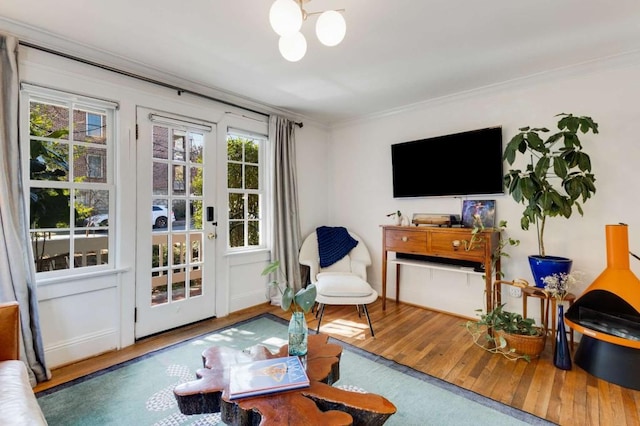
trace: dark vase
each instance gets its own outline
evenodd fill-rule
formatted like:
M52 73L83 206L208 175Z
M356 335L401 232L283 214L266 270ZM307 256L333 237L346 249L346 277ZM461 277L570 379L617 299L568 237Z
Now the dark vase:
M546 256L530 255L529 258L530 267L534 280L534 284L536 287L543 288L545 287L543 280L546 276L562 273L570 273L572 266L572 260L568 258L556 256Z
M571 358L564 320L564 306L559 303L558 308L557 326L554 359L554 364L557 368L565 370L571 370L572 366Z

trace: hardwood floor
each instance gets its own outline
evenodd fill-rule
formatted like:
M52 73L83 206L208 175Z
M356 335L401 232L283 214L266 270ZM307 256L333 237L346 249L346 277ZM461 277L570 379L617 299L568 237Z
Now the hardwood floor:
M528 363L524 361L510 361L499 355L493 355L474 345L464 326L465 319L388 300L386 311L382 311L380 299L369 307L376 337L372 339L365 318L359 318L354 307L327 306L321 331L344 341L493 399L562 425L595 425L640 426L640 393L596 378L575 365L569 372L553 367L551 347L549 340L540 359ZM266 304L231 314L226 317L204 321L144 339L129 347L53 370L52 380L38 385L34 390L38 392L185 339L218 329L264 312L270 312L287 319L290 315L277 307ZM315 329L318 321L309 313L308 320L310 329Z

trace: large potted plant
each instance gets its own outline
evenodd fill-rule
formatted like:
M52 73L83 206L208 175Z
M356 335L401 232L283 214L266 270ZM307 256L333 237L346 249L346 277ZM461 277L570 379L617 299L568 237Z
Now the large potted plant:
M536 225L538 248L538 254L528 256L536 287L544 287L543 278L556 273L570 273L572 262L571 258L546 255L544 242L546 219L558 216L570 218L575 211L583 215L582 205L596 193L595 177L591 170L591 159L584 150L578 133L598 133L598 124L593 121L591 117L563 113L556 116L560 118L557 124L558 131L543 139L550 129L523 127L508 143L502 157L511 167L519 156L525 156L526 169L512 168L503 177L505 188L515 201L525 206L521 219L521 229L528 230L531 225Z

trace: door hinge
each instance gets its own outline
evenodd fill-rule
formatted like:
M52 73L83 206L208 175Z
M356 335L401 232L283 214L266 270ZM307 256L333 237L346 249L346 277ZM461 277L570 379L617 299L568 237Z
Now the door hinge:
M134 323L137 323L137 314L138 312L137 308L134 308Z
M138 140L139 134L139 126L137 123L135 126L135 139Z

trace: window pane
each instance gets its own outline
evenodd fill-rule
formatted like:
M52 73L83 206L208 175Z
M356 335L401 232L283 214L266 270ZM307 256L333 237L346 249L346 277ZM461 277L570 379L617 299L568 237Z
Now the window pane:
M248 238L249 240L248 245L252 246L256 246L260 245L259 221L249 221L248 224L249 228L248 229Z
M249 194L248 197L248 218L251 219L260 219L259 202L260 198L258 194Z
M190 195L197 196L202 196L203 180L203 169L200 167L190 167L190 179L191 177L190 186Z
M168 266L168 235L164 234L165 235L153 235L152 240L152 268L160 268Z
M190 158L191 162L196 163L202 164L203 162L204 137L205 135L201 134L190 133Z
M173 165L173 174L172 187L174 194L184 195L185 191L185 172L186 166L182 165Z
M30 144L30 180L55 181L67 181L69 169L69 145L65 142L50 142L31 139Z
M81 145L74 145L74 182L108 183L107 182L105 170L106 164L107 149L89 147Z
M227 187L230 188L239 189L243 188L242 181L242 164L230 163L228 165L228 180Z
M106 144L106 115L93 112L90 112L79 109L74 109L73 112L73 140L87 142L102 144Z
M168 159L168 153L169 129L165 127L159 126L153 126L153 142L153 158L162 159Z
M70 240L68 231L54 232L54 231L48 232L31 232L31 240L35 258L36 272L43 272L70 268L70 261L69 257L70 249Z
M162 271L159 273L152 273L152 281L151 302L152 306L168 303L168 276L166 271Z
M186 200L173 200L172 205L172 213L173 217L171 220L173 230L185 230L186 210Z
M258 177L259 170L258 166L249 165L245 165L245 180L246 184L245 189L259 189L259 175Z
M100 233L89 233L85 235L78 235L74 237L74 268L100 265L108 263L108 231L104 231Z
M68 140L69 128L69 109L64 106L60 106L32 101L30 104L30 135L35 136L39 136L57 139L63 139Z
M191 256L190 263L202 262L201 254L202 246L202 233L195 233L190 235L191 243L191 253L190 251Z
M109 191L105 190L75 190L75 222L77 227L103 227L108 226L109 198Z
M245 162L250 163L257 164L258 162L259 148L259 144L254 140L248 140L245 145Z
M229 196L229 219L244 219L244 199L243 194L231 193Z
M174 130L173 139L173 160L180 161L185 161L185 132L179 131Z
M190 200L191 209L190 207L191 216L190 225L189 229L199 230L203 229L203 205L202 201L198 200Z
M30 193L30 227L35 229L44 228L69 228L70 214L70 199L69 190L57 188L31 188Z
M229 231L229 247L244 247L244 223L239 221L234 221L230 222Z
M243 144L241 139L239 138L227 137L227 153L229 161L242 161L243 157Z
M164 163L154 162L153 165L153 195L168 195L168 181L169 183L168 174L168 164Z
M187 257L186 234L175 234L175 232L172 236L173 247L172 266L186 265Z
M202 296L202 269L196 267L191 270L190 274L189 291L189 296L193 297Z
M152 209L150 217L152 227L154 232L166 231L169 223L169 218L174 218L173 212L170 212L168 207L168 199L154 199L153 202Z

